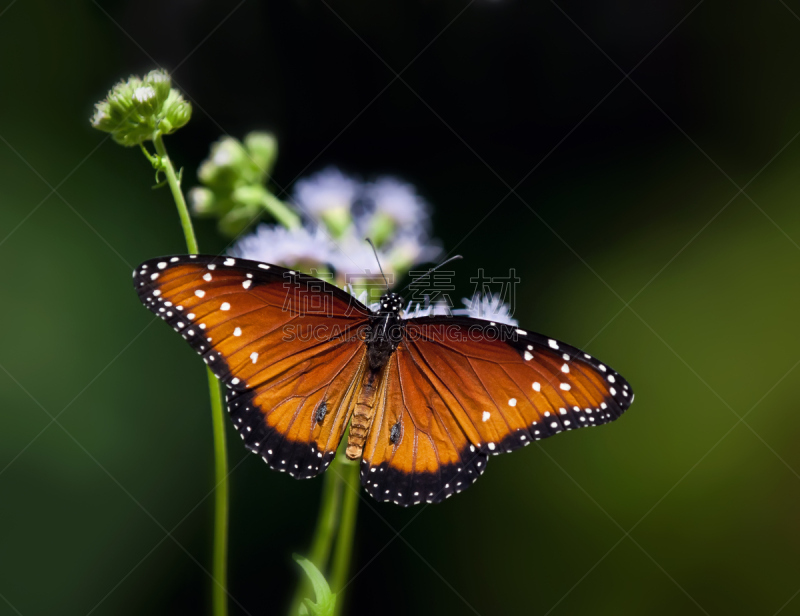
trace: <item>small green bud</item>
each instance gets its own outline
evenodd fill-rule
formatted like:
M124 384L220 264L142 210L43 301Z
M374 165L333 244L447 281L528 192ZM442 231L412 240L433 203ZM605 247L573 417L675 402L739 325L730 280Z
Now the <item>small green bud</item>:
M349 207L344 206L327 209L320 214L321 219L333 236L337 238L342 236L349 228L352 222L352 218Z
M375 245L379 247L383 245L386 241L392 237L397 227L396 221L390 216L384 212L377 212L372 218L369 223L367 236L371 238Z
M118 120L115 120L112 116L112 111L108 101L101 101L95 105L95 112L91 119L91 122L93 127L106 132L112 132L118 124Z
M167 72L161 69L157 69L152 71L145 76L143 82L155 90L159 104L163 104L167 99L171 90L171 79Z
M241 177L242 168L248 163L248 155L240 142L230 137L224 137L212 145L210 157L203 162L198 171L198 176L202 183L214 189L231 190L235 187L242 184Z
M159 106L156 91L150 85L144 85L135 89L132 96L137 112L142 116L146 116L151 115L156 112Z
M192 211L199 216L207 216L213 214L215 209L215 200L214 193L209 189L201 187L194 187L188 192L188 197Z
M251 132L245 137L244 144L251 157L252 161L261 173L262 177L268 176L271 172L278 154L278 148L277 141L272 134L263 132Z
M191 117L192 109L191 104L184 99L177 90L171 89L164 104L162 118L159 125L161 132L165 134L169 134L187 124Z

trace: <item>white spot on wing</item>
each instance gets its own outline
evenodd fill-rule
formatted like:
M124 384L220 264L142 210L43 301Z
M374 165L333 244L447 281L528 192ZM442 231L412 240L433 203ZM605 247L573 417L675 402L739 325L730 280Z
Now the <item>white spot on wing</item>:
M223 302L220 307L220 310L225 311L231 310L230 309L231 305L227 302Z
M255 365L259 355L257 352L253 352L252 354L251 352L250 358Z
M551 339L548 340L548 344L551 348L555 349L559 349L558 344L555 340Z
M491 415L490 412L486 411L484 411L482 415L482 421L484 422L488 421Z
M569 391L571 388L571 386L567 383L561 383L559 388L565 391Z
M203 298L205 295L205 291L201 290L203 289L199 289L195 291L195 295L199 298Z

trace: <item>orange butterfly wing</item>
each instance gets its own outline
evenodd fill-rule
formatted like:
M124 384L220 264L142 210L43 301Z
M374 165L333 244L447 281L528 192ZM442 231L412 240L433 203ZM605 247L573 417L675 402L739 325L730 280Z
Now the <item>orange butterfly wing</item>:
M562 431L606 423L619 417L633 402L633 391L621 376L597 360L571 346L521 329L468 318L430 317L405 321L405 337L388 365L374 421L364 452L362 483L373 497L405 505L440 501L472 484L486 468L488 456L513 450Z
M226 400L234 425L248 448L261 456L273 468L307 479L325 470L332 459L349 420L354 395L366 365L365 329L370 311L345 292L321 280L279 267L240 259L194 255L187 255L148 260L134 271L134 284L144 305L167 322L199 353L227 389Z

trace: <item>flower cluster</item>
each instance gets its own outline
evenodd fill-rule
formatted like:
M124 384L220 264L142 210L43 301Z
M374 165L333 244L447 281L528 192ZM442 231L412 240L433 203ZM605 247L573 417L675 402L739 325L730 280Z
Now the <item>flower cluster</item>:
M292 201L303 216L305 225L288 230L266 226L259 227L254 234L241 240L233 249L235 256L267 261L301 269L313 263L334 273L336 283L342 286L350 284L360 291L371 282L377 283L380 276L375 254L364 238L371 238L377 249L378 257L391 286L412 266L437 259L441 251L437 242L430 237L430 208L411 185L391 177L382 177L370 182L364 182L344 174L337 169L329 168L296 183Z
M186 124L191 116L191 106L176 89L171 88L171 77L161 69L149 72L144 78L134 76L115 85L105 99L96 104L91 122L94 128L111 134L116 142L126 146L139 145L152 138L157 133L168 135Z
M231 137L223 137L211 146L210 155L198 168L198 177L203 185L189 191L189 199L193 212L199 216L218 218L220 232L227 237L236 237L266 212L287 227L299 227L300 218L268 189L267 184L277 156L277 142L272 134L261 132L252 132L241 142Z

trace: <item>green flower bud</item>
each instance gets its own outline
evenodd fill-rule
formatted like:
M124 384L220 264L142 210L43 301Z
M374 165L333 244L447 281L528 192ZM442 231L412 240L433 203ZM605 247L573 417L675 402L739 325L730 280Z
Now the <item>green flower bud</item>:
M93 127L106 132L111 132L115 129L119 122L112 117L112 112L108 101L102 101L95 105L95 112L91 119L91 122Z
M379 247L383 245L386 241L392 237L397 227L396 221L390 216L384 212L377 212L372 218L369 223L367 236L371 238L375 245Z
M161 69L148 73L144 80L134 76L114 86L105 100L97 104L91 122L93 127L111 134L118 143L128 146L135 146L153 138L156 131L166 134L173 132L187 123L191 115L191 107L176 90L170 88L171 81L167 73Z
M126 92L121 90L119 91L112 91L107 99L107 106L111 117L115 122L115 126L119 127L124 123L129 121L134 122L136 118L135 115L135 110L132 97L132 90L130 95ZM106 102L105 100L97 105Z
M266 185L266 180L277 155L277 142L271 134L260 132L253 132L246 137L243 143L231 137L223 137L212 145L209 156L198 168L198 178L213 197L213 206L209 209L202 206L212 201L207 192L197 193L198 207L196 211L204 213L210 212L219 218L219 229L224 236L235 237L258 219L260 214L266 213L288 228L299 226L302 220L290 207L271 193Z
M145 76L143 82L154 89L159 103L162 104L167 100L171 90L171 79L167 72L161 69L157 69L152 71Z
M192 211L199 216L205 216L212 215L215 210L215 197L213 192L207 188L199 187L194 187L188 192L188 197Z
M349 207L338 207L325 210L319 216L334 237L341 237L349 228L352 222L352 218Z
M390 267L393 271L406 272L410 270L417 262L417 255L407 250L396 250L391 253L389 260Z
M263 132L251 132L245 137L244 144L254 164L258 169L263 177L268 176L271 172L278 154L278 150L277 141L272 134Z
M137 112L142 116L148 116L153 114L158 110L159 104L155 89L148 85L144 85L135 89L132 96Z
M187 124L191 117L192 109L191 104L184 99L177 90L171 89L163 107L162 119L160 121L159 128L163 134L169 134Z
M232 190L241 183L242 168L248 164L248 155L240 142L230 137L224 137L212 145L210 157L203 162L198 171L198 176L202 183L214 189L221 190Z

